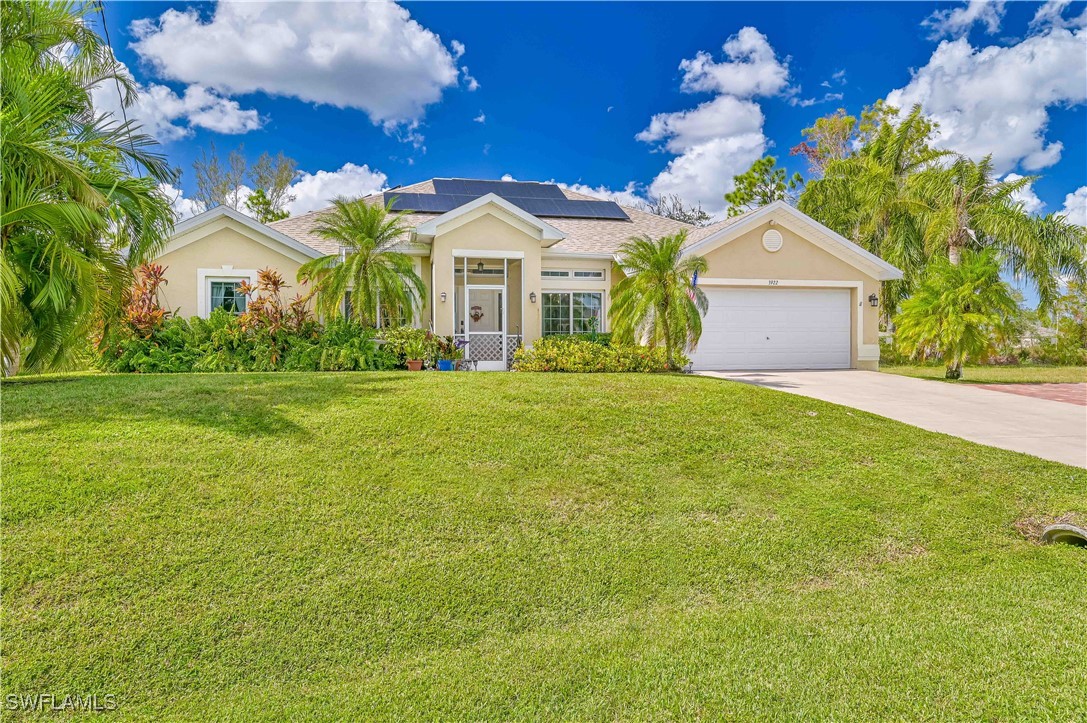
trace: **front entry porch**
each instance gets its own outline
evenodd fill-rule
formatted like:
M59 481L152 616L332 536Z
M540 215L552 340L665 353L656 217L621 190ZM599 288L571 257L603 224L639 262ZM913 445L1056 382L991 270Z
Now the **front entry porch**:
M474 362L476 369L493 371L510 369L514 352L523 341L523 259L494 251L493 255L470 255L454 256L454 336L466 342L465 359Z

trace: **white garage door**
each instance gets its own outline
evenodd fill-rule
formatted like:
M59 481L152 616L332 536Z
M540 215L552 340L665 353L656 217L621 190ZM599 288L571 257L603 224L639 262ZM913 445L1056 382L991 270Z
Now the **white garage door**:
M775 369L819 369L848 368L850 364L850 289L815 289L702 287L709 300L709 309L703 320L703 332L698 347L691 355L695 370Z

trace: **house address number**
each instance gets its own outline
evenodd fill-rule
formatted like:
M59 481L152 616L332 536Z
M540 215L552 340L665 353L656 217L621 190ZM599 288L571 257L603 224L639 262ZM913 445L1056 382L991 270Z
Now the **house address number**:
M779 284L779 280L775 280L771 279L773 280L768 280L768 284L772 286L776 286Z

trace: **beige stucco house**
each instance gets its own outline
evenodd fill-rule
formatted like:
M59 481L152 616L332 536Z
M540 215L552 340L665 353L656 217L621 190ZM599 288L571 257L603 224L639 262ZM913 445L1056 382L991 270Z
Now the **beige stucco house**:
M427 299L414 311L415 323L443 335L462 335L479 369L506 369L518 344L529 345L543 335L609 329L607 314L612 286L623 276L615 254L623 242L635 235L659 236L687 231L687 253L704 256L710 270L698 283L710 300L702 337L692 356L694 369L874 368L878 367L878 301L883 281L901 278L900 271L787 204L780 202L701 228L570 191L553 184L435 179L367 197L370 203L394 204L412 230L399 249L415 259L417 273L428 283ZM228 208L220 207L182 222L157 261L167 267L164 304L182 315L208 315L217 305L240 311L246 302L235 290L240 282L254 280L258 270L271 266L293 281L304 261L341 250L313 233L318 211L265 225Z

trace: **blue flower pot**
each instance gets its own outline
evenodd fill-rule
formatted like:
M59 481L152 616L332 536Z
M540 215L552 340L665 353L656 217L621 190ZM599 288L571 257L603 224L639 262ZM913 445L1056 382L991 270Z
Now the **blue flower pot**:
M455 362L452 360L444 360L440 359L437 363L438 367L438 371L453 371L455 367Z

